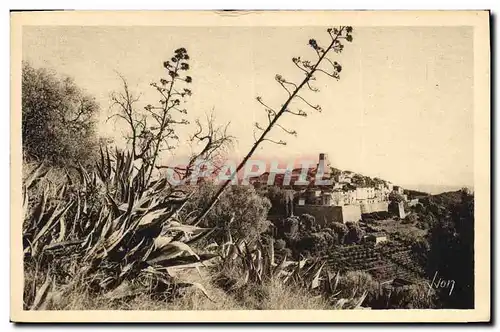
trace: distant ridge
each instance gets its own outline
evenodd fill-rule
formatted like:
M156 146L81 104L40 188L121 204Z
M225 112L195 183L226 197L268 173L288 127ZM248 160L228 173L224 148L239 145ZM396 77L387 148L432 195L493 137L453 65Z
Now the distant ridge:
M473 187L471 186L462 186L454 185L456 186L448 185L436 185L431 184L427 185L408 185L404 186L405 188L414 190L427 193L434 195L443 193L448 192L452 192L457 191L465 187L470 188L468 189L473 189Z

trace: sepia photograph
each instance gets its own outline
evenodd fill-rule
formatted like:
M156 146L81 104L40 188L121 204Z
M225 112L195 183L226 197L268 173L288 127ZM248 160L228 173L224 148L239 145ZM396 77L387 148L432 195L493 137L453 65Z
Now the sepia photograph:
M12 92L11 127L11 229L12 321L249 321L360 322L419 321L490 321L490 118L489 11L436 12L232 11L178 12L75 12L11 12Z

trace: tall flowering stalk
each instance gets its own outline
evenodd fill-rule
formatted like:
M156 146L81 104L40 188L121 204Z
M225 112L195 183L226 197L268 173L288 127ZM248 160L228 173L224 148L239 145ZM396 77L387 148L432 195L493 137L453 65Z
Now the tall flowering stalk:
M284 141L274 141L268 137L271 130L276 127L291 135L297 135L296 131L287 129L281 126L278 122L281 117L287 113L297 116L307 117L307 113L301 109L294 111L289 109L290 103L294 100L300 100L305 106L321 112L321 106L312 104L299 94L304 87L314 92L318 92L318 89L312 86L310 82L316 80L315 73L322 73L339 81L342 67L338 62L330 60L328 56L332 51L335 53L341 53L344 47L342 40L351 43L353 39L352 35L353 29L351 26L339 26L341 27L328 28L327 32L331 38L329 45L325 48L319 45L315 39L309 39L309 46L313 48L317 56L315 61L304 60L300 57L296 57L292 58L292 62L304 73L304 79L298 84L287 80L281 75L276 75L275 79L280 86L287 92L288 97L279 110L276 110L266 104L260 96L255 99L264 107L268 118L268 123L265 128L258 123L255 123L255 129L261 132L259 138L255 137L255 142L250 150L237 167L228 180L223 183L212 199L210 203L194 221L195 226L202 221L210 211L236 175L245 165L259 146L265 141L277 144L286 145Z

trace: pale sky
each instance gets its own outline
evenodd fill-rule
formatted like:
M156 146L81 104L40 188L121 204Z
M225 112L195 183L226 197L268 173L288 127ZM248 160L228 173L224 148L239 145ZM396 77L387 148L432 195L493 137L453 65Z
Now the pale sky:
M287 115L279 121L283 126L298 131L297 139L274 128L272 138L287 140L287 147L265 143L258 152L259 156L289 158L327 153L333 166L371 176L377 176L401 185L416 185L473 186L473 30L469 27L354 27L354 42L346 44L342 55L332 54L331 59L343 65L340 82L321 74L315 84L321 92L306 94L310 103L322 105L322 113L302 107L310 115L306 118ZM254 98L261 95L265 102L277 108L286 100L286 94L273 78L278 73L290 80L298 81L303 76L290 60L294 55L313 60L315 55L307 43L311 37L326 43L329 38L323 27L202 27L23 27L23 58L36 67L44 66L74 78L77 84L96 97L102 108L102 120L108 116L109 94L121 87L116 70L126 78L134 91L142 94L142 104L155 103L158 99L150 83L166 76L161 63L169 59L176 48L185 47L190 56L193 95L186 105L190 121L213 109L219 123L231 121L230 132L238 141L233 152L236 157L244 155L253 142L253 122L267 118L263 109ZM104 135L120 137L120 131L110 122L99 127Z

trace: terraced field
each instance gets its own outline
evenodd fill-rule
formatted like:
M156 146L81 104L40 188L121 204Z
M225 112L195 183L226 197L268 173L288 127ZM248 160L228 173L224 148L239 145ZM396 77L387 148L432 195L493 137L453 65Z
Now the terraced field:
M424 277L424 272L411 257L411 247L403 242L393 242L380 246L374 247L370 245L363 245L343 246L339 247L329 255L328 266L332 271L339 271L343 272L352 271L364 271L369 273L377 280L383 282L397 278L401 278L413 281L417 281Z

